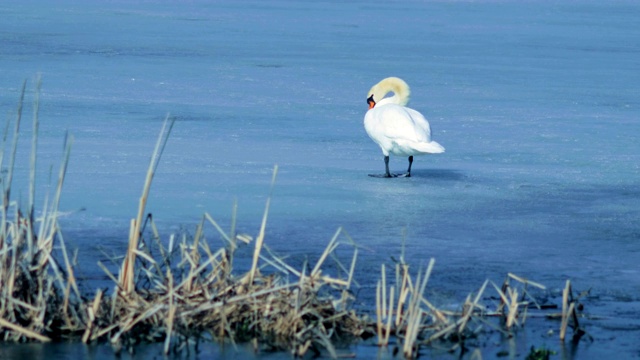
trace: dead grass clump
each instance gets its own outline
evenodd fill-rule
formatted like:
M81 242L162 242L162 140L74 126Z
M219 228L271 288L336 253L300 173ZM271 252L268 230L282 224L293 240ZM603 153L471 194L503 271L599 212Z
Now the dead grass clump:
M175 237L169 241L169 247L163 246L151 217L142 218L154 173L174 121L167 116L150 163L137 218L132 220L128 251L122 264L119 276L106 272L114 282L115 290L109 299L98 294L86 314L90 320L83 336L85 342L107 338L118 352L122 347L130 348L143 341L165 341L164 352L178 351L188 345L188 341L210 340L251 341L264 347L281 350L288 349L300 357L310 350L317 353L323 348L335 357L334 343L342 339L358 337L363 333L366 325L362 319L348 308L357 252L355 246L351 265L348 270L338 261L339 268L345 270L336 276L323 275L322 266L340 244L338 240L343 231L338 230L315 266L308 273L306 266L297 271L267 248L264 239L270 201L269 196L261 226L254 241L250 236L224 232L210 215L205 214L192 239L184 234L178 245L174 247ZM235 275L233 265L234 254L239 242L254 243L252 266L245 274ZM205 235L207 226L211 226L226 245L215 251L211 248ZM147 226L151 228L151 237L145 240L142 230ZM265 266L270 268L269 274L263 274ZM151 249L161 256L153 257ZM276 166L272 184L278 171Z
M6 167L6 172L2 171L2 205L0 209L2 220L0 224L0 339L6 341L24 342L30 340L49 341L53 338L76 332L83 327L83 315L79 293L70 260L64 247L64 241L60 233L57 218L59 201L71 147L72 138L66 139L64 153L55 193L52 200L45 201L45 211L38 220L34 215L35 192L35 175L40 81L38 78L35 94L33 122L33 134L31 152L29 189L29 203L26 213L22 212L16 202L11 199L11 192L26 85L26 80L23 84L12 132L10 132L11 118L7 119L0 154L0 168ZM55 251L54 242L58 247L65 262L59 263L53 255ZM5 166L5 150L7 150L7 136L12 134L7 161Z
M252 341L262 349L289 350L296 355L304 355L308 350L318 353L322 348L335 356L334 343L349 341L361 336L366 330L366 323L349 307L352 272L339 277L325 276L320 269L323 262L339 244L338 239L343 232L339 230L312 271L307 273L306 268L295 270L261 244L266 254L259 253L259 259L273 271L264 275L265 268L253 267L244 274L234 275L232 259L236 242L247 237L222 235L230 240L227 246L214 252L209 246L203 229L205 221L217 227L210 215L205 215L194 238L189 238L185 235L175 249L160 247L160 252L166 255L158 262L150 254L147 241L143 238L137 250L133 291L127 293L120 282L116 282L116 289L110 298L100 298L101 294L97 295L88 315L91 320L83 338L85 342L103 339L109 340L117 351L123 348L133 348L137 343L165 341L165 353L176 352L188 346L189 341L209 340ZM297 281L285 280L296 277Z
M560 340L564 342L566 335L567 328L571 326L573 330L572 343L578 343L583 336L586 335L591 338L579 323L580 312L582 311L583 306L579 301L580 297L587 295L590 291L581 294L577 297L574 297L570 280L567 280L565 288L563 290L562 304L561 325L559 332Z
M418 358L420 347L432 344L449 344L449 352L458 349L465 352L465 341L476 338L485 327L501 332L508 337L512 337L517 328L525 326L529 308L542 309L531 292L531 288L546 290L543 285L509 273L501 287L488 280L484 282L477 292L467 296L459 311L442 310L433 305L424 295L426 286L435 261L431 259L423 276L419 271L415 282L410 274L408 265L401 261L395 266L395 284L387 288L386 271L383 264L381 279L378 283L376 300L377 318L376 329L379 346L388 346L392 334L399 341L398 346L406 359ZM575 310L569 285L564 292L562 321L559 338L564 339L567 323L571 323L574 329L574 341L578 341L584 333L583 329L578 327L578 314ZM490 283L497 295L487 295L486 291ZM496 317L500 318L498 326L489 320ZM487 304L486 298L499 300Z

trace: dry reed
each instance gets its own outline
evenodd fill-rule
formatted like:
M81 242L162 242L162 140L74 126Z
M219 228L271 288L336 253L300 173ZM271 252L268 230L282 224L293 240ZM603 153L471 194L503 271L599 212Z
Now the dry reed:
M114 292L97 290L92 300L81 297L74 272L57 219L60 199L73 139L67 136L56 187L51 202L47 196L42 217L35 219L35 177L40 81L38 78L34 100L33 134L31 147L28 208L25 217L10 196L26 86L22 87L12 134L7 119L0 154L0 168L5 158L6 139L12 135L7 170L2 180L3 192L0 231L0 339L7 341L48 341L61 337L78 338L85 343L108 340L116 351L133 348L141 342L163 342L163 353L180 352L203 341L252 342L257 349L288 350L295 356L324 353L333 358L339 357L335 345L376 335L378 346L388 346L394 336L405 358L417 358L422 347L436 342L449 343L452 350L464 345L465 340L475 337L486 324L510 336L516 328L524 326L528 307L538 305L529 288L545 289L539 284L509 273L501 288L486 280L475 295L470 294L458 311L440 310L426 298L425 293L435 262L432 258L424 272L419 270L414 280L404 259L404 246L389 285L385 264L381 269L381 278L376 287L376 318L373 322L366 316L351 309L352 293L358 248L344 230L338 229L315 264L296 269L274 253L266 244L266 227L271 199L269 194L257 237L237 233L236 225L237 204L233 205L231 229L226 232L208 213L204 214L193 236L186 234L172 235L165 246L150 215L145 216L152 181L174 122L169 115L165 120L148 168L136 217L131 220L128 248L117 274L111 273L103 263L97 262L113 282ZM573 341L578 341L585 331L578 326L579 306L567 281L562 303L560 338L564 339L569 325L574 329ZM234 268L234 254L241 245L253 247L251 266L243 273ZM498 302L492 311L483 299L489 283L496 290ZM335 251L346 244L352 251L350 266L344 266ZM322 270L330 259L338 270L332 275ZM216 250L208 243L213 238L221 239L225 245ZM501 326L495 327L486 319L493 316L502 318ZM277 173L276 165L271 184L273 189ZM472 357L482 358L476 351Z
M531 292L531 288L546 290L542 285L509 272L501 288L487 280L474 295L470 294L462 305L460 311L439 310L425 296L425 290L434 262L432 258L422 279L419 271L417 278L413 281L407 264L401 263L396 264L395 284L389 288L389 304L385 301L387 292L385 266L381 266L382 275L376 289L376 331L379 346L389 346L389 334L394 334L398 340L405 358L410 359L419 357L420 347L437 341L444 344L449 343L451 351L464 347L465 340L477 337L483 326L488 326L510 337L517 328L524 326L528 313L529 306L542 309ZM577 342L585 332L577 325L579 316L576 310L575 301L571 299L571 291L568 283L563 296L563 310L560 337L564 339L567 324L572 324L574 331L573 341ZM491 298L496 297L485 294L489 282L493 285L499 300L494 309L481 300L486 297ZM501 326L497 327L486 319L491 317L498 317L502 319ZM398 288L397 304L393 302ZM481 356L477 353L473 356Z
M16 202L11 200L11 192L26 86L26 80L21 89L14 125L6 174L2 178L2 198L0 233L0 340L21 342L30 340L49 341L53 338L74 333L82 329L86 320L73 272L58 225L58 207L73 139L69 136L65 140L65 148L59 172L56 189L51 202L45 201L45 208L41 217L36 221L34 213L35 193L35 178L40 80L38 77L34 105L33 132L30 161L29 200L27 215L23 215ZM0 153L0 167L4 167L5 153L11 120L8 117ZM63 256L64 264L59 264L54 256L56 242Z

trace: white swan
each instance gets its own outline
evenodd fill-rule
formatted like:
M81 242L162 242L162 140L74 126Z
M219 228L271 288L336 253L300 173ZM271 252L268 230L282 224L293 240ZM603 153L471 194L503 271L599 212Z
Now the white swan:
M413 155L420 155L430 153L441 153L445 151L444 147L431 139L431 132L429 123L420 112L404 106L409 102L410 88L402 79L395 77L390 77L384 79L372 87L368 94L369 109L364 117L364 127L370 138L379 145L383 152L386 171L384 175L369 175L375 177L410 177ZM389 154L397 156L408 156L409 166L406 174L401 175L391 174L389 170ZM394 94L389 97L384 97L390 93Z

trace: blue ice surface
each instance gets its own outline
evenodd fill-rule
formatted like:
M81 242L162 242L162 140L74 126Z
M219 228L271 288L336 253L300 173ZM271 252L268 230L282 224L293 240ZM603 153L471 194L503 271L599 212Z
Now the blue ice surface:
M363 247L358 266L365 293L372 293L382 263L399 257L404 237L407 260L416 270L434 256L433 288L450 293L454 303L489 278L499 283L509 271L559 289L569 278L578 290L591 289L602 298L640 300L640 222L640 110L640 4L634 1L459 1L355 2L233 1L59 2L10 0L0 6L0 109L13 118L22 80L29 79L17 172L26 181L14 183L14 195L25 204L34 74L43 74L40 120L38 191L40 204L56 179L65 131L73 135L74 143L60 210L69 213L61 221L70 246L79 248L85 272L100 274L93 264L103 249L121 254L126 247L129 220L135 216L149 160L163 119L168 112L178 119L156 174L147 208L166 235L180 226L192 227L206 211L228 228L232 205L237 198L240 231L257 235L275 163L279 168L269 215L266 241L271 247L301 263L303 258L316 259L340 225ZM413 89L410 105L431 120L433 138L448 149L444 154L416 158L411 179L376 179L366 174L383 172L382 154L362 129L368 88L386 76L401 76ZM391 158L392 172L406 169L406 158ZM214 229L207 229L213 242L217 240Z

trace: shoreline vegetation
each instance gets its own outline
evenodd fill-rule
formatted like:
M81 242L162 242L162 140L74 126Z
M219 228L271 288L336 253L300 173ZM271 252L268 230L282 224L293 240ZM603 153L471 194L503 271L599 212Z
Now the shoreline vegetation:
M113 282L113 290L97 289L93 295L81 294L74 272L74 258L69 255L58 221L58 209L73 140L73 136L66 136L54 195L46 197L41 217L35 217L35 184L39 98L41 81L38 77L34 94L28 205L25 211L10 197L26 87L23 83L14 120L7 117L0 152L3 192L0 234L0 340L6 342L53 341L70 339L86 343L109 342L116 354L124 350L133 352L137 344L162 342L164 354L197 351L199 342L250 343L257 352L287 351L296 357L321 355L333 358L354 356L343 352L343 346L367 340L382 347L394 347L393 353L408 359L417 358L422 350L431 346L464 353L477 346L475 341L484 331L496 331L509 338L532 317L556 319L559 340L577 343L587 334L579 322L584 316L579 294L575 297L568 280L560 304L542 303L536 295L546 290L543 285L509 273L499 286L488 279L455 310L438 309L424 294L436 261L432 258L424 270L405 264L403 253L390 270L382 263L376 290L375 312L357 311L353 308L355 280L359 247L344 230L338 229L316 263L306 263L298 270L268 248L265 237L271 194L267 199L262 221L256 237L236 232L234 205L231 228L226 232L208 213L204 214L193 235L173 235L163 242L151 215L145 212L154 174L174 123L170 116L165 119L150 162L136 217L131 220L128 249L116 274L100 262L96 263ZM253 246L249 271L241 272L234 267L234 255L239 246ZM336 254L337 247L350 249L350 261L342 262ZM207 238L222 238L224 246L212 249ZM536 358L548 358L549 351L531 349ZM470 358L481 359L481 352L476 347ZM275 184L277 172L275 165L271 186Z

